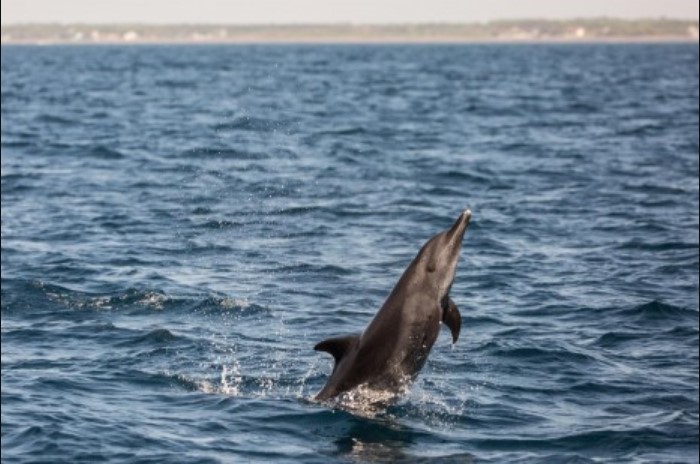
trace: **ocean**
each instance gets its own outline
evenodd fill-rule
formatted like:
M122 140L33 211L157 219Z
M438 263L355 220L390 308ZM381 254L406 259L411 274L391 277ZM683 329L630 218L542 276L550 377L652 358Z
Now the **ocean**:
M698 462L698 208L698 43L633 44L269 45L2 46L2 376L2 462L525 462ZM311 401L332 370L332 357L312 350L317 341L364 329L425 240L450 226L466 206L474 212L451 293L464 318L460 340L454 345L444 327L416 383L399 402L368 416Z

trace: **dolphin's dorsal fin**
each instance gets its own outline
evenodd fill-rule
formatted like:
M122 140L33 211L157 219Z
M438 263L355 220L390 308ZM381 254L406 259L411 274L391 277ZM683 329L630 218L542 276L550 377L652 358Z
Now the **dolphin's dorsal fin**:
M442 322L449 327L450 331L451 331L453 344L457 341L460 333L461 325L461 315L456 305L452 299L448 297L448 303L443 311Z
M360 334L353 334L345 336L330 338L318 343L314 346L314 350L319 351L324 351L330 353L335 359L335 363L334 370L351 347L359 342Z

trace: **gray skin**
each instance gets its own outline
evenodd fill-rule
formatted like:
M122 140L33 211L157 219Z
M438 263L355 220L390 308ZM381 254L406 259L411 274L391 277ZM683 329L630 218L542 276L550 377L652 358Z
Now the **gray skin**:
M470 222L471 212L465 209L451 228L434 236L425 244L405 271L381 308L363 333L328 339L317 344L313 349L327 352L334 356L335 364L331 377L314 399L321 401L327 400L360 385L376 390L398 393L418 376L439 333L441 321L450 327L453 343L457 341L461 326L461 316L456 305L448 296L453 282L465 232Z

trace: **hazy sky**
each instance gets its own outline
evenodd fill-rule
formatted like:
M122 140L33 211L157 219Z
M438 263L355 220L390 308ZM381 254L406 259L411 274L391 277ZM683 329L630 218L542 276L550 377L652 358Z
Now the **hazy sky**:
M227 0L1 0L1 18L3 24L30 22L87 22L94 23L117 22L174 23L312 23L344 22L367 23L429 22L466 22L516 18L565 18L603 16L627 18L660 17L698 19L698 0L460 0Z

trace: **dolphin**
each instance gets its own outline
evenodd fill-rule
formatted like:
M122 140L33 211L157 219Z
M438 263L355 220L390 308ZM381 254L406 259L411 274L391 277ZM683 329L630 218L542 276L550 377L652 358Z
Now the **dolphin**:
M403 274L374 318L362 333L327 339L315 345L314 350L328 352L334 357L335 363L332 373L326 384L314 398L318 401L325 401L359 387L364 387L373 392L390 392L397 396L404 391L417 376L438 336L441 321L450 329L453 343L457 342L461 326L461 314L449 295L454 279L465 232L471 219L471 210L465 209L449 229L436 235L425 243Z

